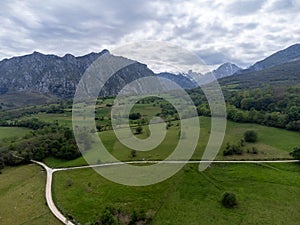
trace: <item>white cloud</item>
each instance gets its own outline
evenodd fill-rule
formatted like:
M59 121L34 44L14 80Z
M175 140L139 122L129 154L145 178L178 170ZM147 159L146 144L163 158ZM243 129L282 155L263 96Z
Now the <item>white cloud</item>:
M13 1L3 0L0 13L0 58L24 54L39 50L45 53L51 53L62 55L68 52L77 55L85 54L91 51L100 51L104 48L111 49L132 42L142 42L146 40L152 40L167 41L173 44L178 45L201 56L206 63L216 65L229 61L242 66L246 66L269 55L274 52L300 41L299 13L300 9L299 1L293 0L250 0L239 1L235 0L223 1L198 0L182 1L177 0L161 1L147 1L130 0L114 1L106 0L98 1L94 0L85 2L73 0L59 1L52 0L45 2L35 0L21 1Z

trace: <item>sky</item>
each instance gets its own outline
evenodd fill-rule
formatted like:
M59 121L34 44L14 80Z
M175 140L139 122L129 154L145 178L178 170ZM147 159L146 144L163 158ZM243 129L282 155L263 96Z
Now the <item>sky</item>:
M208 65L216 66L226 62L231 62L243 67L247 67L257 61L262 59L279 50L300 42L300 0L193 0L189 1L179 0L152 1L132 0L84 0L49 0L45 1L35 0L20 1L16 0L1 0L0 19L0 59L27 54L37 51L47 54L54 54L62 56L68 53L78 56L93 52L99 52L103 49L112 49L135 42L151 41L162 41L183 47L197 55Z

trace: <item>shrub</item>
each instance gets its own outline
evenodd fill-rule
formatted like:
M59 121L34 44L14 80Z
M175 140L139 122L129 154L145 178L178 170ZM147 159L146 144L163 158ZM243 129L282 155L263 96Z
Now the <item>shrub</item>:
M131 150L131 157L133 158L137 156L137 151L135 150Z
M144 129L140 126L137 126L135 132L137 134L141 134L143 130Z
M244 140L247 142L252 142L252 143L256 142L258 137L257 132L256 132L252 130L249 130L245 132L244 135Z
M129 119L132 120L137 120L141 118L141 114L139 113L133 113L129 114Z
M234 145L236 144L230 145L228 142L226 148L223 152L223 155L226 156L237 154L237 155L241 155L243 154L243 150L241 146L239 145Z
M244 147L245 145L245 140L243 139L241 139L239 145L241 146L239 147Z
M292 152L290 154L291 156L298 160L300 160L300 147L295 147L297 148L294 148Z
M113 209L109 207L106 207L102 213L102 214L99 221L98 220L98 224L105 225L117 225L117 222L115 218L113 213Z
M254 154L258 154L258 151L256 147L252 147L252 153Z
M145 211L142 209L138 212L134 210L133 211L131 215L131 219L129 223L129 225L134 225L139 223L137 222L144 222L141 224L147 224L147 217Z
M68 179L66 182L66 186L69 187L71 187L73 184L73 180L72 179Z
M227 208L232 208L236 206L237 205L237 201L236 196L234 193L225 192L227 193L224 193L222 200L222 205Z

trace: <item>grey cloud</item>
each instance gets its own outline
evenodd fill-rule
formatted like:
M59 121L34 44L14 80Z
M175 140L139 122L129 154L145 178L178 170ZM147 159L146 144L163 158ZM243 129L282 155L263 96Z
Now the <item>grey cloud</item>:
M63 55L67 53L78 55L100 51L104 48L111 48L131 42L149 40L156 40L169 41L197 53L207 64L219 64L229 61L243 66L262 58L263 52L268 53L272 50L279 50L288 43L292 44L300 40L297 22L300 18L297 13L299 9L299 2L290 0L279 0L266 3L260 0L226 1L189 1L181 0L155 1L123 0L119 1L105 0L98 1L94 0L84 2L73 0L56 1L50 0L45 3L38 0L19 1L7 0L2 0L0 15L0 58L30 53L36 50L48 53ZM257 11L263 16L257 19ZM235 17L244 15L248 17Z
M259 24L257 23L252 22L250 23L237 23L233 24L234 29L245 30L252 30L258 27Z
M255 49L259 46L255 43L250 43L246 42L248 43L239 43L238 46L244 49Z
M105 0L103 1L90 1L83 4L75 4L75 1L51 2L47 4L41 4L37 1L28 1L25 3L32 14L36 16L40 26L32 27L27 23L22 18L28 14L25 8L24 15L15 13L11 10L15 5L8 1L3 4L1 17L5 17L12 21L15 27L21 27L26 30L28 30L29 38L36 42L35 48L45 48L45 44L47 45L60 46L61 42L65 42L65 48L70 50L75 49L77 45L82 45L78 42L88 41L93 38L99 41L99 46L104 43L117 43L122 36L135 30L140 28L145 21L151 18L150 8L144 3L140 1L134 0L129 3L125 1L111 1ZM92 21L94 24L93 28L85 27L86 24L90 24ZM50 19L46 17L50 14ZM21 45L23 40L19 40Z
M239 0L227 6L227 12L228 12L234 15L241 16L242 16L255 13L256 12L261 9L263 5L266 2L263 0L243 0L241 1Z
M274 2L273 2L271 6L268 9L268 11L274 12L277 11L282 11L290 9L292 9L297 6L296 1L292 0L278 0Z
M228 57L230 56L226 53L229 53L225 50L223 49L221 50L209 49L205 49L203 50L197 51L197 55L207 64L217 65L232 60Z

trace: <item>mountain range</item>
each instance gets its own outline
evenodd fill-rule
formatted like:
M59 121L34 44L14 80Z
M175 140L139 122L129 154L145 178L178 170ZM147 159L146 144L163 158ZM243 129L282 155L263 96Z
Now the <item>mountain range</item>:
M295 44L283 50L279 51L264 59L255 63L255 64L251 66L243 72L248 72L259 71L275 66L282 64L283 64L294 61L300 60L300 44Z
M33 93L61 98L72 98L75 92L77 84L88 67L97 59L105 54L110 54L108 50L104 50L98 53L92 53L78 57L68 54L62 57L54 55L47 55L36 52L28 55L10 58L0 61L0 101L7 95L14 93ZM226 86L234 84L240 88L244 88L258 86L268 83L277 84L287 84L300 81L300 44L295 44L283 50L279 51L264 59L255 63L247 69L243 69L232 63L226 63L220 66L212 72L219 81L221 85ZM162 73L156 74L149 69L147 65L134 61L131 65L117 72L107 83L101 94L104 95L116 95L122 86L136 79L147 76L156 76L172 80L183 88L188 89L194 88L199 85L186 74L182 74ZM112 55L110 57L118 57ZM206 76L200 74L198 76Z
M0 94L4 94L12 92L31 92L56 96L57 97L68 98L72 98L75 92L77 84L88 67L99 57L105 54L110 54L108 50L103 50L102 52L96 53L92 53L79 57L68 54L62 57L54 55L46 55L36 52L32 53L32 54L19 57L14 57L10 59L6 59L0 62ZM154 74L146 65L141 63L132 61L133 63L127 67L119 71L111 78L115 79L109 79L101 94L106 96L109 95L116 95L120 88L120 86L142 77L147 76L153 76ZM116 56L110 56L112 57L119 58Z
M220 79L219 82L221 86L233 86L238 89L246 88L250 88L261 87L267 85L292 85L300 83L300 44L296 44L284 49L279 51L262 60L255 63L247 69L240 70L230 76Z

